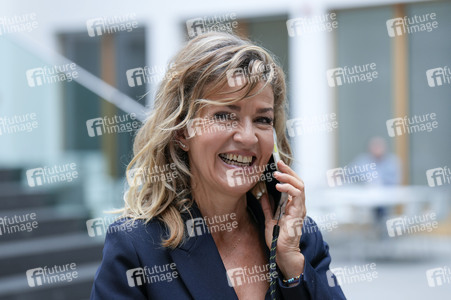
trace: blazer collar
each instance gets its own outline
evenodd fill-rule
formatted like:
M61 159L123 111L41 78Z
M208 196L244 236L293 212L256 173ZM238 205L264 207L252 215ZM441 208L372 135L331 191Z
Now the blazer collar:
M192 237L188 237L184 243L174 250L170 251L170 255L176 264L180 276L194 299L238 299L233 287L229 286L227 277L226 270L211 234L203 232L205 234L199 234ZM251 193L247 193L247 202L248 208L256 220L259 227L259 232L264 235L265 226L264 221L264 215L259 202L255 198ZM193 218L202 218L200 211L194 201L190 211ZM185 222L192 218L188 213L183 215ZM265 247L267 257L269 263L269 249Z

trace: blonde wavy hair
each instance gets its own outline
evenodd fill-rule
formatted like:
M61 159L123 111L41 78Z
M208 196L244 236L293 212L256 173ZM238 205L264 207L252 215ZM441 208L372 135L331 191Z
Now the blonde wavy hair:
M208 105L228 105L259 93L268 84L272 86L274 97L274 127L278 136L278 145L281 157L287 164L291 164L291 151L286 134L286 88L283 70L266 50L234 35L223 33L207 33L190 40L170 62L171 68L167 71L172 76L165 76L158 89L154 103L154 108L136 135L133 148L134 156L127 168L127 179L129 187L124 196L125 205L120 211L122 216L134 220L143 219L146 223L155 218L163 222L168 232L168 238L162 240L162 246L175 248L185 241L185 225L181 214L187 212L193 203L190 194L190 166L187 153L180 148L177 137L202 108ZM248 80L236 90L244 90L241 98L225 97L220 100L207 100L203 98L209 95L228 94L220 91L227 85L227 74L239 68L247 70L250 75L260 80ZM131 174L131 170L149 170L171 165L177 176L171 180L161 180L154 182L145 179L139 186L133 183L134 178Z

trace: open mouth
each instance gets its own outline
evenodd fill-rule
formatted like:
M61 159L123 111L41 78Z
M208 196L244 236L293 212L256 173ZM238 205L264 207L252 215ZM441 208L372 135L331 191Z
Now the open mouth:
M255 156L247 156L239 155L228 153L222 153L218 155L224 162L230 165L234 165L240 167L247 167L251 166L255 162L256 158Z

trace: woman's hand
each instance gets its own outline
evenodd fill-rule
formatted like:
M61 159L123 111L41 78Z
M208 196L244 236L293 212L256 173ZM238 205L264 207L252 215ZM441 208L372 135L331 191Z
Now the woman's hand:
M288 198L284 214L280 219L279 224L280 230L279 237L277 242L276 263L286 279L295 277L304 272L304 257L299 248L300 240L302 233L302 226L306 213L304 188L304 184L301 178L287 165L283 161L279 161L277 166L279 171L274 174L276 178L281 184L275 185L278 191L288 193ZM269 199L268 194L264 193L261 198L261 203L265 218L265 237L268 248L270 248L272 239L273 227L277 224L277 220L273 220L273 211Z

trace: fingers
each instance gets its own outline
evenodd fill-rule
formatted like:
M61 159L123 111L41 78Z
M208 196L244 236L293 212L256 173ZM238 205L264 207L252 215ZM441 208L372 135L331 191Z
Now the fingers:
M297 216L298 214L305 215L305 204L304 183L294 171L288 166L279 160L278 165L280 172L274 172L275 177L280 183L276 184L276 189L281 192L285 192L289 195L288 200L286 207L285 214L292 214Z
M301 197L303 194L303 192L299 189L288 183L280 183L276 184L276 189L281 192L284 192L295 198L297 197Z
M300 177L287 165L282 161L278 161L278 170L281 172L274 172L274 176L280 183L276 184L276 189L281 192L284 192L288 194L288 201L286 205L285 214L289 211L294 215L305 214L305 206L304 183ZM268 194L264 192L261 201L262 208L264 212L265 218L267 221L272 219L272 210ZM257 186L254 190L258 190Z
M284 174L276 171L275 173L274 171L274 175L277 180L282 183L287 183L295 187L303 192L304 190L304 184L302 180L297 178L293 176L288 174Z
M302 180L297 174L294 170L293 170L281 160L280 160L277 165L278 169L279 170L283 173L285 173L289 174L297 179L302 182Z
M276 184L276 189L282 192L285 192L289 194L289 196L296 197L303 196L304 192L304 183L300 177L288 166L282 161L279 161L278 164L280 172L274 172L274 177L283 184ZM282 173L282 171L285 172L286 173Z

